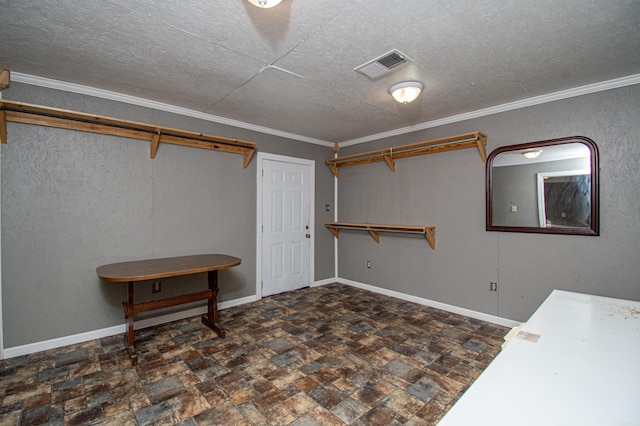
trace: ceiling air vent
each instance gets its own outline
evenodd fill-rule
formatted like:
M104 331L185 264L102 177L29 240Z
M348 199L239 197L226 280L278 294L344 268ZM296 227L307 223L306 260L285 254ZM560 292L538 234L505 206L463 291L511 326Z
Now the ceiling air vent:
M353 70L363 74L370 79L374 80L387 74L402 65L411 62L412 60L398 50L393 50L360 66L357 67Z

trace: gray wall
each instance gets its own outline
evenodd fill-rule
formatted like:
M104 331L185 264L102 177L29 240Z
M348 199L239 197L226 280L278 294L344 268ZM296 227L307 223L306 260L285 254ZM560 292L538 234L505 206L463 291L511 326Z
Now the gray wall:
M554 288L613 297L640 300L640 198L638 190L640 186L640 86L636 85L493 115L346 148L341 151L342 155L475 131L484 132L488 137L488 153L500 146L578 135L593 138L600 150L601 237L485 232L485 167L476 150L469 149L397 160L395 174L383 163L342 168L339 183L339 219L345 221L436 226L437 249L433 252L423 239L413 236L383 236L379 245L366 233L342 232L339 242L339 277L516 320L526 320ZM499 282L498 293L488 291L490 281ZM366 269L366 260L373 260L372 269Z
M436 226L437 249L433 251L422 237L384 234L379 245L366 233L342 232L339 242L340 277L512 319L525 321L553 288L640 300L640 232L635 224L640 223L640 143L640 86L633 86L489 116L343 149L341 155L478 130L488 134L488 152L500 146L575 135L591 137L600 148L601 237L592 237L485 232L484 166L476 150L471 149L398 160L393 174L384 163L342 168L339 183L339 220ZM99 282L94 267L105 263L142 258L206 252L224 252L243 258L242 266L221 273L222 301L255 294L256 160L242 170L242 156L161 144L156 160L149 160L149 143L100 135L9 123L9 143L2 146L2 284L4 340L6 348L123 324L121 303L125 296L124 286ZM333 238L322 223L333 219L333 212L324 212L325 203L333 204L333 177L323 161L332 156L332 149L121 103L14 83L4 98L170 126L256 142L260 151L316 160L316 197L315 280L333 277ZM205 286L204 277L195 277L184 284L195 287ZM499 281L499 293L488 292L488 282ZM172 285L164 285L162 296L172 293ZM142 291L149 299L150 287L142 282ZM366 259L373 262L372 269L366 269Z
M126 295L126 285L102 282L96 277L95 268L102 264L129 260L211 252L231 254L242 259L240 267L220 272L221 302L255 294L256 220L256 157L245 170L240 155L161 144L156 159L149 160L149 142L52 128L8 123L8 144L2 146L2 310L5 348L91 331L124 323L121 303ZM323 222L332 219L332 213L324 213L324 203L333 203L333 176L323 162L333 154L331 148L286 139L121 103L21 84L12 84L12 88L2 93L4 98L190 130L256 142L259 151L311 159L316 161L316 196L315 281L334 276L333 238L324 230ZM206 276L202 275L164 280L161 298L177 293L172 281L185 284L178 292L206 287ZM141 299L151 299L150 283L136 284Z

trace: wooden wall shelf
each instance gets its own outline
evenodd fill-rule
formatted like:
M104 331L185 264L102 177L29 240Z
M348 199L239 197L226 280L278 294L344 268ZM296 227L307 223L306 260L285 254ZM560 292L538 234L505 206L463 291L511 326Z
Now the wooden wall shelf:
M344 167L375 162L385 161L393 173L395 170L395 159L468 148L477 148L482 161L486 162L487 157L486 152L486 136L480 132L473 132L449 137L436 139L410 144L383 149L365 152L331 159L325 161L337 178L339 178L339 168Z
M423 234L427 240L432 249L435 250L436 246L435 235L435 227L419 226L393 225L355 223L335 222L326 222L325 225L333 234L337 238L339 238L340 229L368 231L377 243L380 243L380 232L408 233L409 234Z
M0 139L3 144L7 142L6 122L13 122L61 128L150 141L150 158L154 160L160 143L165 143L226 152L244 155L243 168L247 167L251 160L256 148L256 143L154 125L60 109L6 100L0 100Z

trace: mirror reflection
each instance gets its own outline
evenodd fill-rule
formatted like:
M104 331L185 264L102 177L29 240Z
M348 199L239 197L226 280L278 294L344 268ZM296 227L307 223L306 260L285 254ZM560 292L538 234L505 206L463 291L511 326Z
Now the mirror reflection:
M575 137L510 146L496 149L489 157L487 164L487 230L594 235L598 235L597 204L597 148L593 142L587 138Z

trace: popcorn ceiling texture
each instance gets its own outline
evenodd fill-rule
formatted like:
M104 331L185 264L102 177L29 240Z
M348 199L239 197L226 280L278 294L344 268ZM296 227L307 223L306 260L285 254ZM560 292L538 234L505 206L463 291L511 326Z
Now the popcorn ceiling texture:
M3 1L0 19L0 66L16 72L89 86L161 102L329 143L354 139L496 105L640 73L640 51L637 47L640 5L637 1L583 0L512 2L493 0L472 3L430 0L361 1L357 0L286 0L271 10L258 9L245 0L163 2L91 1L82 7L69 0L50 2ZM415 61L373 82L352 69L383 54L397 48ZM393 83L417 79L425 84L423 95L410 105L400 106L386 92Z

